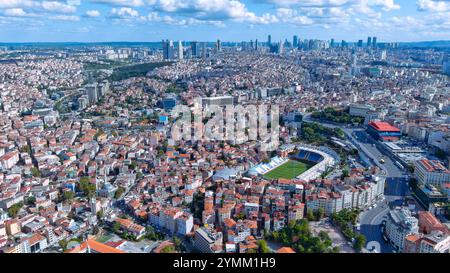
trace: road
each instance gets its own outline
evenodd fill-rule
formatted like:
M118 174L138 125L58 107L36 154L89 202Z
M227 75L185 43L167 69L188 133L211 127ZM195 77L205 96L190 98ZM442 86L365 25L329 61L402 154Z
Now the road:
M381 151L377 146L377 142L366 133L364 128L352 127L348 127L344 125L332 124L311 119L310 115L306 114L303 120L306 122L317 122L324 126L331 128L340 128L344 131L348 138L358 149L365 156L370 159L372 165L376 165L386 172L385 200L380 200L377 205L373 208L362 212L359 217L360 231L366 238L368 244L373 245L373 241L379 244L381 252L392 252L392 247L383 240L381 230L381 224L389 211L389 205L397 205L401 203L404 197L410 195L408 183L409 178L407 172L399 168L392 159ZM381 164L382 157L385 162Z

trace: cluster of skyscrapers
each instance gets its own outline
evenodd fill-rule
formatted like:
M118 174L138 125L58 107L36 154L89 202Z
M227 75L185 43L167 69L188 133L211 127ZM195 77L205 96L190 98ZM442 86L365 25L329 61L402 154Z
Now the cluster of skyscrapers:
M207 57L208 53L207 42L201 42L193 41L189 43L189 46L184 46L182 41L179 41L176 49L172 40L162 40L163 60L172 60L176 59L181 60L185 58L203 58ZM218 39L215 44L215 53L218 53L222 51L222 42ZM174 52L178 52L177 54Z
M398 47L398 43L386 43L378 44L377 37L368 37L366 43L361 39L356 42L349 43L343 39L340 43L335 41L335 39L328 40L308 39L300 39L298 35L293 35L292 41L285 39L284 41L274 42L272 40L272 35L269 34L266 43L260 43L257 38L256 40L244 41L238 44L236 42L235 46L239 46L244 51L257 51L261 49L261 45L272 53L283 54L286 49L311 50L320 50L330 48L340 47L345 48L345 47L370 48L374 49L381 48L394 48ZM210 44L209 48L207 42L202 42L192 41L187 44L179 41L177 47L172 40L162 40L163 60L178 60L194 58L206 58L212 53L216 54L222 52L222 42L218 39L214 45Z
M103 82L99 83L96 82L91 84L86 85L84 89L82 89L83 94L82 96L78 98L78 103L79 107L77 107L81 110L84 109L90 105L97 103L99 99L103 97L106 93L108 93L110 89L110 85L108 81L104 80Z
M286 38L284 42L272 43L272 36L268 35L267 43L265 44L269 47L271 52L282 52L284 48L297 48L300 50L309 50L330 48L339 47L349 47L349 44L347 41L343 40L340 43L335 41L335 39L331 39L330 41L326 41L313 39L310 40L306 39L305 40L299 39L298 35L293 36L292 42L289 42ZM398 43L383 43L381 46L377 41L377 37L368 37L366 43L361 39L354 43L349 43L351 44L359 48L367 47L368 48L376 48L380 47L387 48L394 48L398 47Z

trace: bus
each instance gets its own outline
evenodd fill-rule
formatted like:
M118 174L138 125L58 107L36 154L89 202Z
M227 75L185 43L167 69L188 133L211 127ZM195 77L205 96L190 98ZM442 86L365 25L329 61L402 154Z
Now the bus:
M396 165L402 170L404 170L404 166L398 161L396 161L395 164Z

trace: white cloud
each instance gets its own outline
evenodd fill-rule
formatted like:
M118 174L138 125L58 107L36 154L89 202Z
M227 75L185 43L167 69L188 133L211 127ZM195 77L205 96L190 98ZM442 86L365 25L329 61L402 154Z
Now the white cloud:
M46 1L42 2L42 8L47 11L49 11L57 13L75 13L76 11L76 7L55 1Z
M374 6L381 7L383 10L388 11L399 9L400 9L400 5L394 3L394 0L375 0L374 5Z
M120 8L112 8L111 12L111 16L112 18L121 19L129 19L138 18L139 16L139 12L129 7L122 7Z
M260 16L256 16L256 15L252 13L244 20L254 24L269 24L281 22L277 16L267 13L264 14Z
M143 0L90 0L90 2L94 3L98 3L112 5L116 6L135 7L140 7L145 5L145 4Z
M63 21L78 21L81 19L77 16L71 15L55 15L53 16L47 17L52 20Z
M147 15L147 17L141 17L140 20L141 21L158 22L170 25L187 26L194 25L209 24L213 25L217 27L225 27L224 23L220 21L206 20L200 20L193 18L181 19L177 19L167 15L161 17L158 12L152 12Z
M259 16L248 10L245 4L237 0L186 0L182 1L176 0L150 0L149 3L157 10L168 13L175 13L199 20L210 21L220 21L233 20L241 22L261 23L276 22L276 18L267 13L261 16Z
M441 12L443 12L450 11L450 2L448 1L428 0L418 0L417 2L417 6L419 11Z
M86 12L86 16L89 17L93 17L91 18L98 17L101 15L99 11L97 10L89 10L87 11Z
M352 0L265 0L263 1L269 3L282 7L289 7L293 6L302 7L333 7L345 5L350 3L354 1Z
M31 0L0 0L0 8L18 8L31 7L38 6L39 4L39 2Z
M68 5L77 6L81 5L81 0L67 0L67 2L66 2Z
M10 8L12 9L8 9L4 10L3 15L9 17L24 17L29 15L21 8Z

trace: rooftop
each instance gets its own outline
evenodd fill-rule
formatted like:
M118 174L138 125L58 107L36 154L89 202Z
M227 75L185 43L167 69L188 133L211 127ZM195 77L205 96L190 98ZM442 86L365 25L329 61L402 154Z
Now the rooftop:
M400 132L400 128L399 130L398 128L393 126L386 122L378 122L372 121L374 122L369 122L369 126L370 126L376 130L378 131L395 132Z

